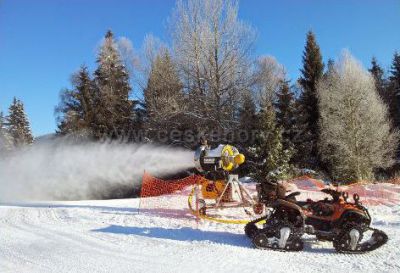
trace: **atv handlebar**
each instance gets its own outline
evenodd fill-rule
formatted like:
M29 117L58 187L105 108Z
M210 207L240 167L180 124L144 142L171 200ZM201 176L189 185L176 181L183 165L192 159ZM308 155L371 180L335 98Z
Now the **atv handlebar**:
M321 192L323 192L329 195L331 195L334 201L337 202L341 196L343 198L346 203L350 194L347 192L340 192L336 190L330 189L322 189ZM361 205L360 198L360 196L356 193L354 193L353 196L354 203L357 205Z
M330 189L322 189L321 192L325 193L332 196L332 197L335 202L339 200L339 199L342 194L342 193L336 190Z

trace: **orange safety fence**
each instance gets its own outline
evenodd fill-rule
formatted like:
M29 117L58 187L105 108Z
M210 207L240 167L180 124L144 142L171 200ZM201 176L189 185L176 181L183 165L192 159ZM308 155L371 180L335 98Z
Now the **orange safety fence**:
M142 179L142 184L139 208L139 213L149 214L153 216L156 216L172 218L183 221L187 220L191 221L196 218L191 212L188 207L187 200L189 195L192 190L194 184L195 184L202 178L201 176L193 175L181 179L171 180L164 180L153 176L146 172L145 172Z
M199 198L198 193L203 197L203 193L200 189L195 187L195 184L202 185L206 179L202 176L196 175L192 175L182 179L172 180L163 180L155 177L145 172L142 179L142 185L139 212L156 216L173 218L180 221L188 220L197 226L200 219L227 224L246 224L251 220L245 210L241 207L232 210L227 207L229 212L226 211L220 215L221 211L211 209L211 214L203 215L198 213L199 204L198 202ZM255 184L249 184L245 187L251 192L255 192Z
M198 216L194 215L188 206L188 200L193 193L193 185L200 184L204 177L197 175L192 175L182 179L172 180L163 180L155 177L145 172L142 179L142 185L139 212L150 214L157 216L173 218L183 220L199 220ZM339 190L349 192L349 201L352 201L352 195L356 192L360 197L360 201L368 206L381 205L391 206L400 204L400 186L387 183L374 184L362 183L339 186ZM320 200L328 196L319 191L328 186L324 181L304 176L286 181L293 186L288 188L292 191L302 191L297 200L305 200L307 199ZM250 183L245 186L252 194L256 192L254 183ZM197 201L193 204L197 205ZM198 200L196 195L195 200Z
M141 198L148 197L152 197L166 195L176 193L177 191L181 191L188 187L188 186L196 184L202 177L201 176L193 175L186 177L182 179L174 180L168 180L168 181L157 178L145 172L142 179Z
M352 200L352 196L355 192L360 196L360 200L367 205L385 205L389 206L393 205L400 204L400 186L388 183L372 183L360 182L356 183L347 185L339 185L339 190L348 192L350 200ZM292 184L298 189L302 191L303 198L318 199L320 190L328 186L328 185L321 180L315 179L307 176L303 176L286 181Z

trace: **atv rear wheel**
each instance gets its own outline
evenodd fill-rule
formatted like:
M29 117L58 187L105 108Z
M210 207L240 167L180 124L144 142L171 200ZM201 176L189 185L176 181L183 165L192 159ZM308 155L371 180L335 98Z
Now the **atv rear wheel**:
M388 240L388 236L383 231L375 229L369 228L365 231L373 231L373 233L369 239L361 243L364 231L358 226L354 226L342 231L333 241L333 245L337 252L344 253L363 253L371 251L376 249L380 247L385 244ZM354 239L357 235L358 232L359 236L357 240L356 245L354 245Z

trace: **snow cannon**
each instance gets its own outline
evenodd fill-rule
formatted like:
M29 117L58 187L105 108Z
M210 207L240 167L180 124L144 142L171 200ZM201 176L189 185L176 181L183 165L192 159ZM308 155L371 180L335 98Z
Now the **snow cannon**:
M200 180L190 196L188 201L190 209L195 215L220 222L241 224L249 222L248 220L238 219L235 220L219 219L214 218L209 215L215 215L216 210L223 209L236 210L244 210L247 216L252 215L251 208L255 214L263 213L263 205L258 203L257 196L252 196L239 179L239 175L234 171L245 162L245 156L239 152L237 148L233 146L225 144L221 144L212 149L205 140L200 147L195 151L194 160L196 169L201 173L202 179Z
M205 143L198 148L195 152L194 157L195 166L198 171L202 173L223 171L228 172L232 172L245 162L245 156L239 152L237 148L233 146L229 145L221 144L214 149L212 149Z

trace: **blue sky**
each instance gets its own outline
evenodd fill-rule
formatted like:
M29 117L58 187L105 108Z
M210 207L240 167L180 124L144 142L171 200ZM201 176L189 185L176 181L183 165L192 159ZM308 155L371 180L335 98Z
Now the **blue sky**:
M136 48L140 47L146 34L151 33L164 40L168 39L166 28L168 18L176 0L117 0L0 0L0 110L6 111L14 96L23 100L35 136L53 132L56 126L53 108L57 105L60 88L69 87L69 76L83 63L95 68L96 48L107 29L112 29L116 36L124 36L129 38ZM286 68L292 81L298 78L306 32L310 29L315 32L325 61L338 56L343 48L349 49L365 66L369 66L371 57L376 56L380 64L385 68L389 68L394 51L400 51L400 0L363 1L353 0L282 0L278 1L254 0L241 0L239 17L254 26L258 32L256 55L274 55Z

